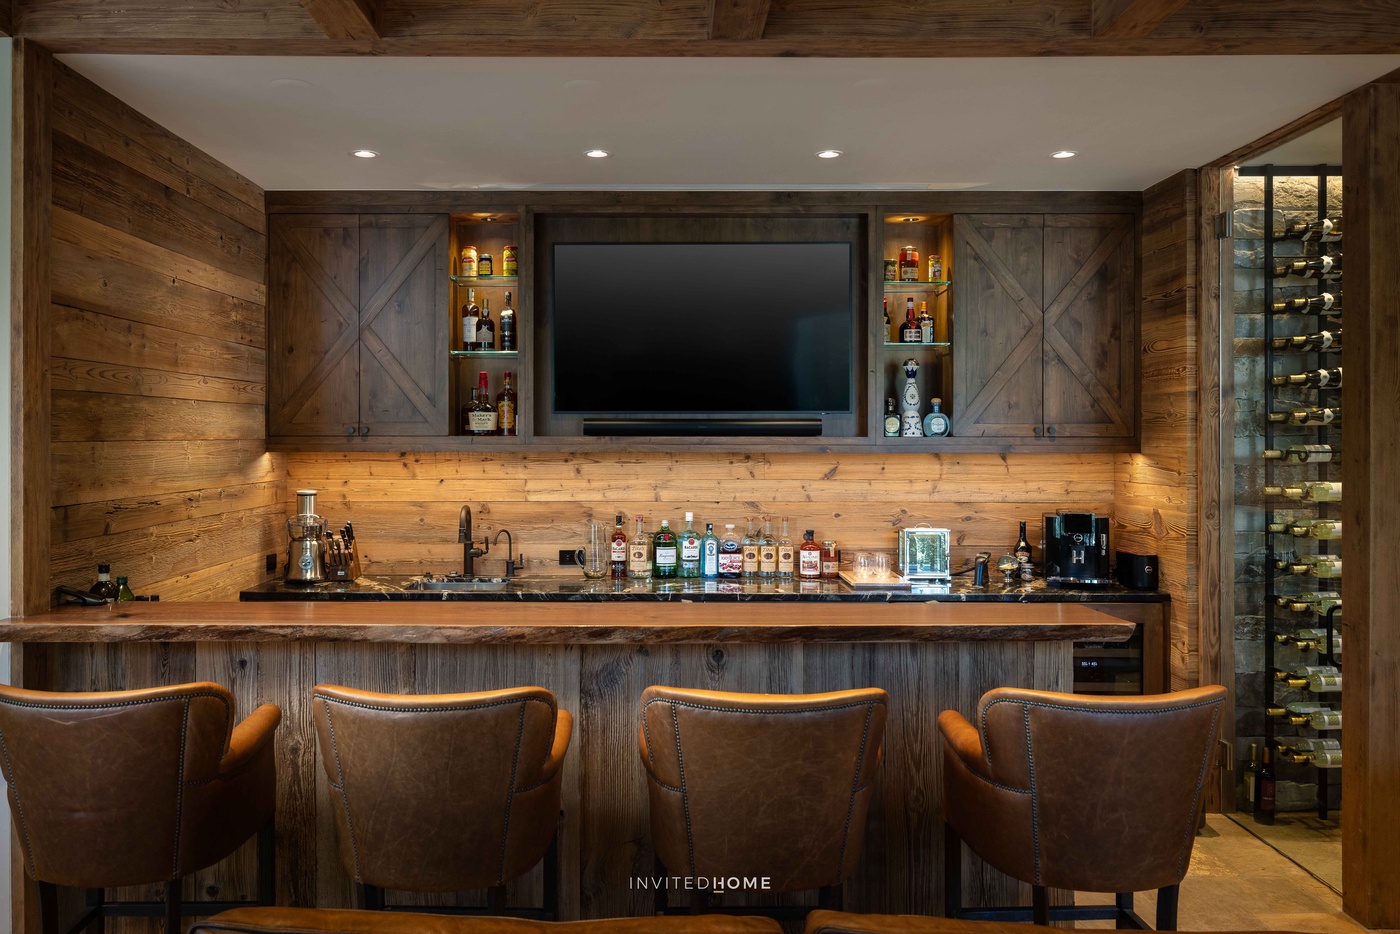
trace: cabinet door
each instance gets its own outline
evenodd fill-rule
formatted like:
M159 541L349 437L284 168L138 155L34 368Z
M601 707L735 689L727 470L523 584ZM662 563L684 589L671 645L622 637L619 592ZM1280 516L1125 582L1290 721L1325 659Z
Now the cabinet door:
M1043 215L955 215L954 228L955 309L953 434L963 436L1038 437L1042 426L1043 246Z
M362 215L360 228L359 399L361 435L445 435L449 434L449 316L448 219L446 215Z
M269 220L268 361L268 419L270 436L344 437L358 430L358 384L359 224L355 215L273 215Z
M1135 432L1134 403L1136 338L1134 232L1133 217L1125 215L1049 215L1045 217L1044 418L1047 437L1132 437Z

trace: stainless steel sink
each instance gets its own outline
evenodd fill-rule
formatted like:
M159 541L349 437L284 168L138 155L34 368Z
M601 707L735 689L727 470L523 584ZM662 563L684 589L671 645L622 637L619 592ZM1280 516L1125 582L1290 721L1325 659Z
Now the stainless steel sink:
M462 592L496 592L505 590L509 582L503 578L475 578L471 579L451 578L421 578L410 581L405 587L406 590L417 591Z

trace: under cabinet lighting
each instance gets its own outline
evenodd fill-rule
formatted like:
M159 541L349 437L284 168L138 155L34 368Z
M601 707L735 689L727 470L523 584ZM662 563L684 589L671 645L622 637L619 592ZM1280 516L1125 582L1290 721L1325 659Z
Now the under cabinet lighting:
M1057 159L1066 159L1074 157L1077 155L1077 151L1064 150L1060 150L1055 152L1051 153L1051 157Z
M351 152L350 155L358 158L367 159L371 159L376 157L380 154L376 151L365 149L358 149Z
M842 155L842 151L831 149L819 151L815 154L818 158L827 159L832 159L837 158Z
M607 151L599 149L592 149L585 152L585 156L592 158L605 158L611 154Z

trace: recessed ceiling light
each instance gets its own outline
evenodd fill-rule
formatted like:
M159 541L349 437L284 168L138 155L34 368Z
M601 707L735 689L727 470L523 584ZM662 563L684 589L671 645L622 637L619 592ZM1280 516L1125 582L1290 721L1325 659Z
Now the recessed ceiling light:
M907 223L913 223L919 219L915 217L906 217L902 220Z
M1057 159L1066 159L1074 157L1077 155L1077 151L1064 150L1060 150L1055 152L1051 153L1051 157Z
M842 155L842 151L831 149L819 151L815 154L818 158L827 159L832 159L837 158Z
M605 158L609 156L610 152L600 149L592 149L585 152L585 156L592 158Z
M355 157L365 159L371 159L376 157L380 154L376 151L365 149L358 149L350 152L350 155Z

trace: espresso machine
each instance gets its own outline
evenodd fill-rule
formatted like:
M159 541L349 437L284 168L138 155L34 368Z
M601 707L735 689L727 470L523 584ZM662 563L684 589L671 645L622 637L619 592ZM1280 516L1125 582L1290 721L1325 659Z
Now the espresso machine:
M1045 515L1045 577L1048 585L1066 587L1098 587L1111 585L1114 581L1109 538L1110 518L1091 513L1061 512Z
M287 582L294 584L310 584L326 580L326 524L324 519L315 513L317 490L298 490L296 494L298 502L298 514L286 521L289 536Z

